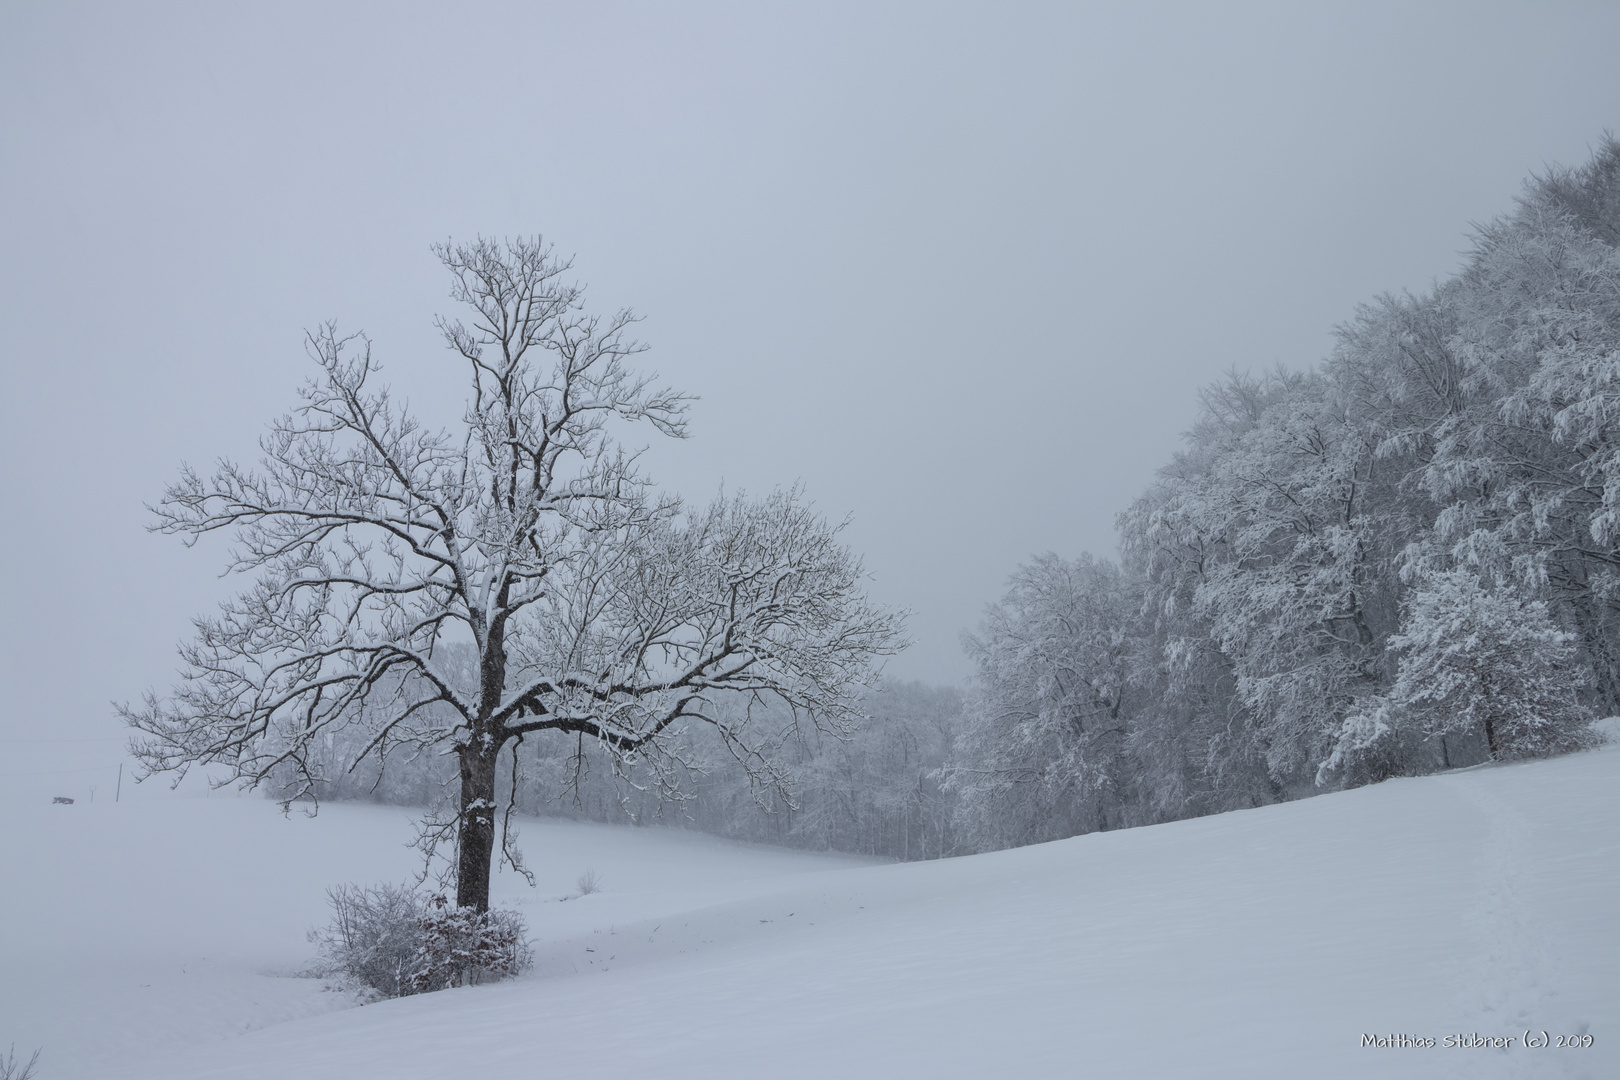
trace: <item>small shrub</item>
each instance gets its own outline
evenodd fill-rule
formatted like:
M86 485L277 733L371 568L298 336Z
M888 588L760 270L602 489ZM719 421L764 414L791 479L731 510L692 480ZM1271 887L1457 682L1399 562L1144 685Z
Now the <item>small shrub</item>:
M590 895L600 889L600 881L594 870L588 869L578 878L576 883L580 896Z
M409 978L410 992L424 992L497 980L515 975L531 966L532 958L522 918L516 912L495 910L484 913L451 905L445 895L431 897L420 919L421 940Z
M386 884L368 887L347 884L327 890L334 917L326 927L310 931L309 937L318 947L322 958L321 973L338 975L357 989L380 999L490 981L515 975L530 966L532 957L522 917L511 911L478 912L453 906L444 895L427 898L405 886Z
M319 947L325 974L338 974L360 989L386 999L414 992L407 987L421 941L420 919L423 905L415 892L405 886L386 884L369 887L346 884L327 889L327 898L334 915L326 927L310 931L309 938Z

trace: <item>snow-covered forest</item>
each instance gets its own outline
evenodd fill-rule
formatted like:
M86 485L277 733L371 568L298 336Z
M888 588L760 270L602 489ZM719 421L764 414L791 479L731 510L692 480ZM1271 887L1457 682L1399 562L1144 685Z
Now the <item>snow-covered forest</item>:
M909 859L931 859L1266 804L1401 776L1588 746L1591 717L1620 712L1620 163L1620 141L1606 137L1584 166L1548 169L1528 179L1513 212L1476 228L1463 271L1420 295L1379 295L1339 330L1336 351L1314 367L1233 372L1204 390L1181 451L1118 520L1121 559L1045 554L1030 558L964 645L976 671L967 692L894 681L865 699L869 720L847 739L797 730L783 711L780 749L786 783L770 788L700 728L652 779L587 736L525 743L499 767L501 799L521 812L606 821L665 819L733 838ZM318 796L433 806L456 775L453 761L401 747L386 761L335 735L317 749Z
M1183 450L1118 520L1123 563L1044 556L1027 563L969 646L979 671L948 771L962 791L962 830L976 849L1270 803L1311 793L1508 757L1542 755L1585 744L1589 719L1620 707L1620 455L1615 373L1620 348L1620 143L1608 137L1586 165L1532 176L1512 213L1477 228L1464 270L1421 295L1383 295L1363 305L1328 358L1312 369L1233 373L1206 389Z

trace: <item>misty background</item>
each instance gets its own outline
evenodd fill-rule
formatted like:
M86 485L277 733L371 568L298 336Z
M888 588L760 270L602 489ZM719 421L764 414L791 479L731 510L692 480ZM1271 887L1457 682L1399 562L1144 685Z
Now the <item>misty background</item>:
M453 306L430 242L540 231L575 260L596 311L630 305L643 315L644 366L695 396L691 440L651 445L648 467L662 486L703 502L720 486L758 493L797 481L865 558L875 599L911 610L912 649L888 664L897 677L956 684L968 674L958 639L1032 553L1114 552L1113 520L1171 455L1194 416L1196 389L1230 367L1307 366L1328 352L1333 327L1379 291L1422 288L1457 269L1470 225L1506 210L1524 176L1552 162L1580 164L1604 129L1620 126L1620 9L1600 5L1295 7L815 5L799 12L739 6L292 6L248 14L204 7L10 4L0 16L0 417L4 640L0 645L0 783L9 794L110 792L124 737L108 703L171 684L175 642L236 583L218 579L225 548L146 534L146 511L184 462L256 458L256 439L310 370L301 335L326 318L370 335L395 390L435 424L459 416L465 386L431 322Z

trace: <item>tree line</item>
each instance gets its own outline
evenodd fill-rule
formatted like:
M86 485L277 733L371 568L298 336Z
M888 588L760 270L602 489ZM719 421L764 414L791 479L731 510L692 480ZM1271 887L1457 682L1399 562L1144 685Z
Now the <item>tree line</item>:
M1511 212L1477 229L1462 271L1420 295L1384 295L1360 307L1326 360L1309 371L1234 372L1206 389L1184 447L1118 520L1121 561L1043 555L1024 565L967 646L977 672L946 774L960 798L961 841L976 850L1276 802L1323 790L1506 758L1556 753L1591 743L1590 718L1620 711L1620 145L1609 137L1586 165L1531 177Z
M867 720L839 736L794 723L791 711L777 703L755 705L754 727L778 774L770 783L751 762L734 757L719 738L696 725L684 730L668 761L656 765L619 755L593 738L536 741L509 749L499 761L496 803L506 812L595 822L677 825L739 840L908 860L932 859L960 853L958 799L943 775L962 719L963 694L955 688L889 680L863 694L859 707ZM310 762L318 777L313 794L322 799L366 800L406 806L448 809L456 775L455 757L399 744L384 753L365 752L363 725L330 734L314 746ZM294 792L295 779L289 766L266 789L279 798Z

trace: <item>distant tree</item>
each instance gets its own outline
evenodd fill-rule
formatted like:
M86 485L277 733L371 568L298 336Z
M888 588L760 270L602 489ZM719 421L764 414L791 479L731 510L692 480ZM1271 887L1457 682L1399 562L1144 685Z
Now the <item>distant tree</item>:
M140 734L132 748L149 773L222 763L246 786L281 779L288 801L316 791L323 751L349 746L348 768L369 754L385 770L392 748L453 754L460 770L455 812L427 826L423 843L455 842L456 905L486 912L496 841L496 761L502 749L549 731L597 741L613 758L667 776L676 735L685 723L709 724L731 755L762 785L784 780L770 741L752 738L750 702L782 701L797 722L846 733L857 716L855 692L872 677L873 659L903 646L897 618L863 598L861 565L794 490L756 501L723 497L700 511L655 493L609 425L638 422L673 438L685 435L686 398L632 371L631 314L589 315L563 261L538 238L436 247L472 323L440 318L438 326L472 383L464 418L454 431L428 431L375 383L379 367L364 336L341 337L329 323L307 339L319 372L301 391L302 405L272 425L258 470L223 461L207 479L187 467L156 508L156 530L189 538L225 530L237 538L230 568L254 581L182 646L183 680L172 693L120 711ZM359 727L365 738L328 741L326 736Z
M931 688L918 683L890 682L867 699L872 719L852 739L819 739L795 765L794 811L791 828L782 841L905 859L937 858L954 853L953 813L955 794L941 789L941 774L962 709L961 695L952 688Z
M526 813L607 822L671 822L735 839L823 850L840 850L908 860L937 858L956 853L952 821L956 795L942 789L940 774L961 713L961 695L953 688L887 680L861 696L862 724L847 738L795 727L792 710L780 702L753 710L749 727L755 740L781 739L780 751L772 755L789 782L766 792L713 730L701 724L679 737L676 790L661 789L655 777L644 783L642 766L617 760L598 740L567 739L529 740L498 769L498 800ZM456 778L453 759L399 747L385 768L373 758L348 772L366 728L357 725L312 747L311 770L323 774L317 786L322 799L358 799L425 807Z
M1401 654L1399 674L1391 695L1391 704L1407 713L1429 736L1461 731L1482 732L1492 759L1539 756L1589 744L1591 715L1579 702L1579 690L1589 677L1576 662L1576 635L1558 629L1551 621L1545 602L1523 598L1509 587L1487 590L1472 571L1458 570L1432 576L1411 594L1401 632L1390 639L1390 645Z
M957 817L970 844L982 850L1048 840L1123 824L1120 810L1128 785L1126 697L1131 659L1130 627L1137 603L1129 584L1112 563L1084 555L1072 562L1047 553L1017 570L1004 599L990 608L980 632L964 637L965 647L976 669L947 772L950 787L960 795Z

